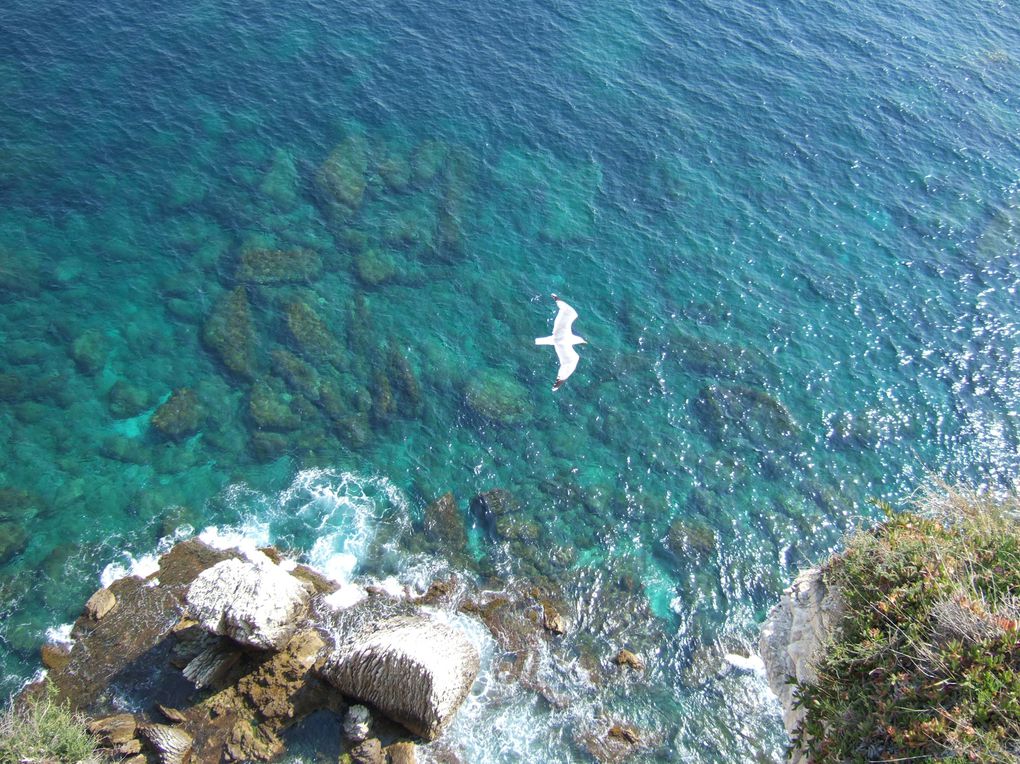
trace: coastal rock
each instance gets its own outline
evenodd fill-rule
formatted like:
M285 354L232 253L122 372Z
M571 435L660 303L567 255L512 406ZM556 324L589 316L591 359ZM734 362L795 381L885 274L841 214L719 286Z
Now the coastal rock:
M350 753L352 764L384 764L381 740L374 738L370 738L360 742L351 748Z
M40 659L44 667L50 670L60 670L67 666L70 661L70 649L67 645L61 644L45 643L40 649Z
M769 685L780 701L784 710L784 724L788 732L792 732L804 715L803 709L793 707L794 686L786 682L791 676L798 681L810 683L816 680L815 664L821 656L821 649L838 623L843 611L842 601L838 591L827 587L821 569L813 568L800 573L790 587L785 590L779 604L772 609L762 627L759 642L759 652L765 665ZM801 760L796 755L794 761Z
M321 378L316 369L287 350L280 348L275 348L271 354L271 358L274 370L284 379L289 387L296 392L306 395L310 400L315 401L320 397Z
M299 174L292 155L284 149L277 149L274 153L271 165L263 177L259 187L260 191L275 202L283 210L289 210L297 205L299 198L298 190L299 182Z
M450 721L469 691L479 671L480 657L474 646L461 631L431 618L411 615L396 615L377 619L368 618L347 635L327 660L323 670L324 676L344 694L375 706L392 719L428 740L434 740Z
M409 742L398 742L386 747L385 752L388 758L389 764L417 764L415 745Z
M0 522L0 564L6 563L20 553L26 547L28 540L28 535L26 530L16 522Z
M257 371L257 339L253 317L245 289L241 286L220 297L203 329L202 338L206 346L211 349L230 372L247 379L253 378Z
M775 445L783 443L800 431L787 408L777 399L760 389L741 385L709 385L700 390L692 405L695 414L709 436L717 443L726 442L736 435L758 446Z
M286 643L295 629L297 620L306 609L310 593L307 586L265 558L258 563L236 559L225 560L200 573L187 590L186 601L196 619L210 632L226 636L242 644L265 649L279 649Z
M343 733L345 738L353 743L359 743L367 739L370 734L371 715L367 708L362 705L357 704L350 707L344 719L343 726Z
M95 621L98 621L105 617L117 604L116 596L107 588L102 588L94 593L85 604L84 612L87 617Z
M478 494L470 501L470 509L472 513L486 528L493 535L496 531L497 523L506 515L516 514L519 509L519 505L510 492L503 489L496 488Z
M190 734L178 727L158 724L144 726L140 730L141 734L157 753L161 764L188 764L194 740Z
M106 748L114 748L129 742L135 738L138 726L135 717L129 713L121 713L89 721L86 726L89 732L97 738L100 745Z
M291 408L291 397L276 386L272 386L264 380L257 380L252 388L249 400L249 413L256 426L260 429L286 432L297 429L302 425L301 417Z
M202 414L201 408L197 394L189 388L179 388L173 392L168 400L156 409L151 420L152 426L162 434L173 440L180 440L196 433L200 425Z
M634 653L626 649L621 649L615 657L614 661L617 665L639 671L644 670L645 666L644 660Z

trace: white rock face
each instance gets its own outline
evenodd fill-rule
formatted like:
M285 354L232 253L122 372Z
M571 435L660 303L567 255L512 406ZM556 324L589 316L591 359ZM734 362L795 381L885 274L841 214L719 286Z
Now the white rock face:
M788 676L794 676L798 681L810 683L817 680L816 663L822 654L822 650L842 615L842 603L838 592L828 588L819 569L813 568L799 573L791 587L785 590L781 602L772 609L761 630L759 652L764 663L770 687L780 700L784 709L784 724L788 732L792 732L804 714L803 709L793 709L793 686L785 683ZM802 757L795 751L791 761L798 762Z
M342 693L372 705L413 732L429 740L435 739L451 719L468 693L478 673L480 661L477 650L464 634L455 628L426 617L398 615L367 624L341 643L327 662L324 674Z
M230 637L241 644L264 649L280 649L288 640L306 611L311 592L307 585L272 563L268 558L261 560L257 558L253 561L236 559L225 560L202 572L191 584L186 595L187 603L196 620L209 632Z

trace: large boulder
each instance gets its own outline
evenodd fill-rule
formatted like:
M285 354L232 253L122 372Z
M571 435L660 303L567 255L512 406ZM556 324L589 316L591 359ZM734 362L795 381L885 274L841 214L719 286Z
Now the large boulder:
M480 659L477 650L462 632L449 625L425 616L400 614L362 620L358 627L348 632L325 662L323 675L344 694L375 706L388 716L427 740L434 740L450 721L467 695L479 671Z
M225 560L200 573L187 589L186 601L193 616L210 632L230 638L244 645L265 649L280 649L291 637L299 621L306 611L312 588L265 558L254 557L255 561L236 559Z

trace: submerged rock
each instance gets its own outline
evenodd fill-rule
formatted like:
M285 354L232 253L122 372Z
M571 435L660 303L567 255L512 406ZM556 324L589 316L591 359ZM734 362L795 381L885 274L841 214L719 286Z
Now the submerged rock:
M375 249L368 249L356 255L354 259L355 273L360 282L365 285L374 287L394 280L398 274L397 264L392 254Z
M197 394L189 388L179 388L173 392L168 400L155 410L151 420L152 426L163 435L174 440L178 440L194 434L198 431L202 417L202 410Z
M529 418L527 395L525 388L509 376L503 373L489 370L483 372L469 380L465 388L464 397L465 404L474 412L496 423L507 425L521 423Z
M368 149L366 141L361 136L352 136L339 144L319 168L316 179L329 204L340 208L341 212L354 212L360 207L366 184L366 173L368 165Z
M274 153L271 165L265 174L259 186L260 191L275 202L282 210L289 210L296 206L299 200L298 188L299 184L299 174L292 155L284 149L277 149Z
M219 299L203 329L202 338L207 347L216 353L223 365L231 372L247 379L255 378L257 371L257 336L251 310L245 289L238 287Z
M799 429L788 410L780 401L760 389L737 385L711 385L702 388L693 402L693 409L708 435L719 444L725 442L733 436L744 437L753 444L764 445L780 443L796 435Z
M108 405L111 415L117 418L131 418L139 415L149 408L151 404L151 398L148 391L119 379L110 389L107 394Z
M100 332L96 330L89 330L78 336L71 345L71 355L77 368L84 374L93 375L101 371L106 362L109 351L107 338Z
M304 249L283 250L268 248L255 247L245 249L241 254L236 274L237 280L241 282L267 285L289 283L306 283L317 278L321 270L322 264L319 255L312 250Z
M365 706L356 704L350 707L343 723L343 733L346 739L354 743L359 743L365 740L369 737L371 729L371 714Z
M252 419L258 428L277 431L290 431L298 429L302 423L301 417L291 409L291 396L265 381L259 380L253 385L249 401L249 412Z
M344 367L344 352L325 322L310 304L300 299L296 299L288 303L285 312L286 324L291 336L305 356L313 362L328 362L339 368Z

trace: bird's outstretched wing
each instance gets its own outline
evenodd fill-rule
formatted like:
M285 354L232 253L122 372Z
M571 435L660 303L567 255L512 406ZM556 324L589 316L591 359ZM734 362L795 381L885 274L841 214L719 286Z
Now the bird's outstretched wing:
M556 380L552 389L554 391L558 390L566 380L575 370L579 360L579 355L571 346L564 344L557 344L555 348L560 364Z
M571 330L572 324L579 314L569 305L556 297L556 303L559 309L559 311L554 321L554 325L552 335L555 339L560 339L565 338L571 334Z

